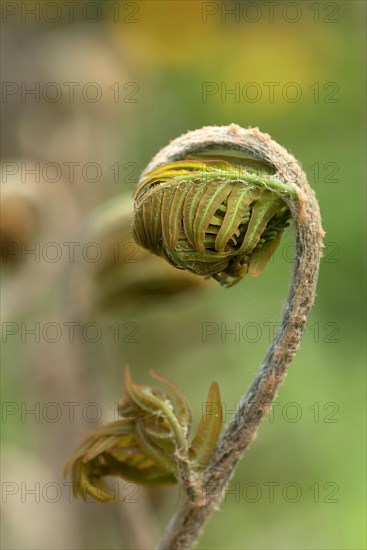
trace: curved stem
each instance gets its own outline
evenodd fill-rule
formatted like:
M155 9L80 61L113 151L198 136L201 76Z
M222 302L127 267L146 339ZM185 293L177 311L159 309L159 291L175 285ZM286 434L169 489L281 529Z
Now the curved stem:
M238 410L226 428L207 468L202 475L200 497L193 500L186 495L181 501L178 509L168 526L159 545L159 550L188 549L194 544L208 519L219 506L226 487L235 470L237 464L246 449L255 437L260 424L269 410L270 405L285 377L289 366L298 348L314 300L321 254L323 233L318 204L310 187L306 184L299 195L297 201L287 200L296 224L297 236L297 250L293 275L288 297L277 334L256 374L254 379L247 392L242 399Z

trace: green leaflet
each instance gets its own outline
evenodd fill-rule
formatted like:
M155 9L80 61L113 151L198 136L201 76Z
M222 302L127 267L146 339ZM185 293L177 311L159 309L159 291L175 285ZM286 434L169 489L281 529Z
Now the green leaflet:
M273 240L266 243L261 248L257 248L251 257L248 269L248 274L255 276L259 276L263 270L265 266L271 257L278 246L280 241L281 236L279 233Z
M136 404L138 408L146 413L153 415L159 413L159 406L156 399L153 394L151 389L147 387L141 386L136 385L132 383L130 372L128 367L126 367L124 373L124 381L125 389L129 398Z
M220 398L219 385L214 381L210 387L206 404L206 411L203 415L200 422L195 436L189 449L190 457L193 461L195 468L200 470L205 468L209 462L217 443L218 438L222 427L222 406Z
M253 206L250 219L243 242L239 250L239 254L244 252L248 253L252 252L260 240L261 236L265 229L267 224L283 206L283 201L275 194L269 191L263 191L259 199Z
M206 193L206 188L204 185L200 185L200 182L194 181L191 185L187 193L186 198L184 205L183 215L183 219L185 235L191 246L194 250L198 251L198 247L196 242L194 230L194 222L199 205L202 197Z
M105 458L109 468L109 475L114 475L145 486L151 487L158 486L173 485L177 483L177 478L171 473L155 466L143 470L137 469L126 464L120 464L113 456L109 455Z
M145 431L140 423L138 423L136 428L137 432L137 436L140 444L140 448L145 452L147 456L151 457L157 465L170 472L175 473L176 471L176 464L173 458L166 454L164 450L151 439L149 435Z
M256 194L253 188L244 186L242 182L237 182L231 191L227 201L227 207L225 215L215 241L215 249L220 252L224 250L231 236L237 231L240 224L243 219L248 208L252 201L256 198Z
M225 183L220 183L218 184L216 180L212 180L207 186L205 192L201 197L199 204L198 204L193 225L193 235L196 249L200 254L204 254L204 244L205 234L210 222L216 211L223 201L231 192L231 188Z

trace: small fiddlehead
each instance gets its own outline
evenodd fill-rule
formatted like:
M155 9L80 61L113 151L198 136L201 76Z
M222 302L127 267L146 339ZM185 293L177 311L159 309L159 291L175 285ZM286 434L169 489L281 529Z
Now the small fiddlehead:
M216 382L211 383L206 401L212 410L210 414L204 412L195 434L190 444L189 438L192 426L192 413L184 395L176 385L156 372L151 370L151 375L163 385L164 389L133 384L128 367L124 374L124 398L118 406L119 419L89 432L84 440L66 463L64 469L64 476L71 475L74 494L86 500L88 496L103 502L110 502L116 500L116 495L103 479L107 476L116 476L142 485L153 486L173 485L179 481L184 484L189 494L196 494L196 476L207 466L217 442L222 423L219 388Z

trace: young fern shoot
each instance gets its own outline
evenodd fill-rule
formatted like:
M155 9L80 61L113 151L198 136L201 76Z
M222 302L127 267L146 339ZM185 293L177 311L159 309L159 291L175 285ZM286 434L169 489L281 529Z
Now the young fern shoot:
M180 503L159 545L160 550L192 548L209 517L219 506L223 492L245 450L256 435L258 428L287 373L288 368L298 348L315 295L322 246L323 230L317 201L298 162L281 146L256 128L244 129L232 123L223 127L206 127L186 134L176 139L158 153L144 171L135 193L135 211L133 234L138 244L161 256L174 266L205 277L212 277L224 286L232 286L248 274L257 276L261 273L279 243L283 230L293 218L297 237L296 257L289 292L278 331L239 407L235 416L226 427L204 470L195 473L196 490L182 478Z
M296 256L291 284L278 331L238 409L220 437L222 420L219 388L215 382L211 384L207 399L211 413L204 412L194 437L190 437L191 411L179 388L156 372L152 376L164 386L164 390L134 384L127 369L124 376L125 396L118 408L120 419L90 432L65 465L65 474L71 474L75 493L85 499L89 496L107 503L116 499L103 478L113 475L147 486L179 484L181 493L178 507L159 544L159 550L191 549L211 515L219 507L222 496L239 460L256 435L258 428L287 373L288 368L298 348L315 295L322 248L323 233L317 200L298 162L282 147L256 128L246 130L232 123L224 127L206 127L181 136L159 152L143 173L135 193L134 238L141 246L164 258L175 267L208 278L215 278L222 286L230 287L247 275L259 276L278 245L283 231L293 218L297 237Z

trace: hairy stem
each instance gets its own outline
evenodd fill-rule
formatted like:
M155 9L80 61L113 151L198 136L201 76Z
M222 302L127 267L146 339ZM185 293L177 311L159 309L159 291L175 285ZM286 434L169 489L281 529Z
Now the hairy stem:
M247 392L242 399L238 411L226 428L218 444L211 461L201 478L199 495L194 500L186 494L181 498L178 509L168 526L158 546L159 550L188 549L192 547L206 523L214 511L219 508L226 486L233 475L237 464L246 449L255 437L260 424L269 410L270 405L285 377L289 366L298 348L314 300L321 254L323 234L318 205L313 192L302 175L303 181L297 183L300 189L297 202L290 198L287 201L295 221L297 234L297 250L293 275L288 297L277 334L256 374L254 379Z

